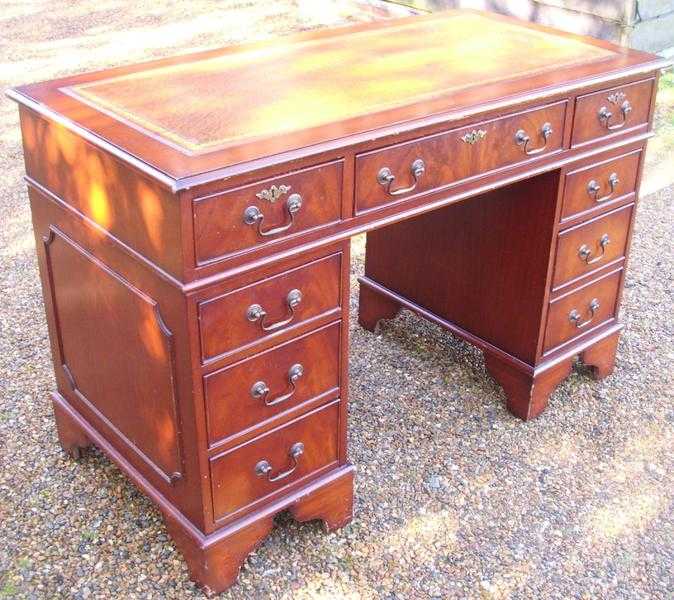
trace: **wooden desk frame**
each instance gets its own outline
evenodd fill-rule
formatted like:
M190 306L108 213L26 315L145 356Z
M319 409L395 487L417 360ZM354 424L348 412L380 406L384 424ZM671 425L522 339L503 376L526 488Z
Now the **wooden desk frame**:
M161 510L170 533L187 560L192 577L208 591L219 591L234 583L244 557L271 531L274 515L287 508L297 520L322 519L328 529L339 528L352 518L353 472L347 457L349 238L368 232L365 276L360 279L359 324L370 330L406 307L482 349L487 368L506 392L508 409L523 420L537 416L578 355L599 379L612 372L621 324L617 318L645 146L649 137L658 76L667 63L656 57L527 24L531 30L575 40L613 52L612 58L460 93L449 105L436 98L415 105L372 117L375 127L312 143L307 131L191 157L75 99L71 91L81 84L136 73L148 66L128 67L8 91L19 102L30 200L58 390L52 397L61 445L74 456L92 443L100 447ZM238 214L254 203L268 210L279 235L254 237L255 220ZM615 102L633 101L621 124L596 114L598 105ZM226 403L230 388L244 396L254 374L265 374L251 389L246 410ZM331 31L290 37L288 44L329 39ZM227 50L153 63L162 67L233 51ZM300 188L302 195L296 223L288 196ZM298 356L320 362L288 366L281 361ZM352 33L396 26L384 23L350 28ZM392 186L379 177L384 166L397 178ZM593 239L605 225L607 243ZM417 155L422 156L425 168L414 172ZM490 15L498 24L519 22ZM235 248L231 239L253 239Z

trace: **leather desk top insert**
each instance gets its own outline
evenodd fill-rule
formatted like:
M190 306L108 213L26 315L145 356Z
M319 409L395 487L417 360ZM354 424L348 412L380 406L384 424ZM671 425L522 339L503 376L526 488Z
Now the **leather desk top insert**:
M285 40L228 48L18 88L20 92L177 179L209 170L368 131L377 127L446 112L466 113L483 103L531 93L559 82L605 76L644 62L644 55L585 38L571 36L494 15L460 11L437 15L289 36Z
M658 73L669 64L653 55L487 13L457 11L295 35L278 40L220 49L19 87L7 93L20 104L27 182L57 386L51 396L61 445L75 457L88 445L97 444L158 506L193 578L209 592L231 586L246 555L269 534L276 513L288 509L297 520L321 519L332 530L352 519L353 473L347 454L349 275L350 236L367 232L365 274L360 279L358 321L369 331L406 307L482 349L487 369L504 388L507 410L524 420L538 416L578 355L598 379L612 372L621 326L618 315L646 142L650 135Z

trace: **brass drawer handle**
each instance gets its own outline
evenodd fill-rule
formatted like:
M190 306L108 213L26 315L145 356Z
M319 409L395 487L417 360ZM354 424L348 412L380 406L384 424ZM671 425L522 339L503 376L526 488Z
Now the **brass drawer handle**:
M579 256L585 263L589 265L597 262L601 260L604 256L606 247L610 242L609 234L605 234L600 237L599 244L601 251L596 257L592 258L592 250L585 244L581 245L578 251Z
M296 363L289 368L288 375L288 380L290 387L289 391L273 399L268 398L270 390L265 381L259 381L252 385L250 392L252 397L256 399L262 399L266 406L273 406L281 403L291 398L294 394L296 390L296 383L304 375L304 368L302 364Z
M546 149L548 140L553 133L553 129L550 123L546 122L541 126L540 134L544 141L543 145L533 149L527 148L531 140L528 134L522 128L515 133L515 140L517 144L522 146L523 150L526 155L535 155L541 153Z
M387 193L392 196L398 196L412 191L417 187L420 177L425 173L425 162L421 159L416 159L412 164L410 169L414 180L412 185L405 188L399 188L392 191L391 186L395 180L395 176L388 167L384 167L378 172L377 179L378 183L385 187Z
M289 468L274 475L271 474L273 468L269 461L263 459L256 464L255 468L255 472L258 477L265 476L269 482L275 482L283 479L287 477L297 469L300 457L304 451L304 446L302 442L297 442L290 447L289 456L292 462L291 466Z
M622 128L626 122L628 114L632 111L632 107L629 101L625 99L624 93L611 94L607 99L613 104L617 105L622 101L620 105L620 110L622 117L620 121L615 123L610 122L614 114L605 106L602 106L598 112L598 117L601 124L608 130L616 130Z
M293 289L288 294L286 299L289 315L284 319L272 324L266 324L267 313L261 305L257 304L253 304L247 309L246 318L253 323L259 321L263 331L268 332L278 329L288 324L294 319L296 309L302 301L302 295L301 291L297 289Z
M582 317L578 310L574 309L569 313L569 320L575 324L576 328L582 328L586 326L593 321L596 313L600 306L600 304L597 298L593 298L588 307L589 312L590 316L587 320L581 321Z
M587 190L590 197L596 202L600 203L610 199L614 193L619 182L618 174L614 172L609 175L608 181L610 190L605 196L598 197L599 192L601 189L601 185L594 179L589 182L587 186Z
M297 192L289 196L286 202L285 206L288 217L288 221L286 224L270 228L266 230L261 229L265 216L257 206L249 206L244 212L243 220L245 224L253 226L256 225L258 235L262 237L269 237L277 235L290 229L294 223L295 216L302 207L302 197Z

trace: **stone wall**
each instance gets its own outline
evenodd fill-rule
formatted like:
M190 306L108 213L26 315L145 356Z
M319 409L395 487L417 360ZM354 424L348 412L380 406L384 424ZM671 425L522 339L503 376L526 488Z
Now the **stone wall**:
M605 39L639 49L656 52L674 48L674 0L412 0L396 2L389 0L393 3L409 5L421 10L438 10L448 8L474 8L508 14L568 31Z

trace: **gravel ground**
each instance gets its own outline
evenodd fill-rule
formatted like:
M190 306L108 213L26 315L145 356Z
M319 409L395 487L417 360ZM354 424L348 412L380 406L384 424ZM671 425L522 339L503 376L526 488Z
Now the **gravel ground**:
M503 393L486 374L479 352L407 312L372 334L352 325L350 454L358 469L354 522L334 534L324 535L317 523L299 525L285 516L263 546L247 560L238 584L222 598L671 598L674 592L673 506L674 484L672 291L674 226L670 162L670 186L642 199L622 313L626 328L619 349L616 374L597 384L579 369L554 393L549 410L532 423L521 423L503 409ZM158 512L108 460L95 451L76 464L60 452L47 396L53 381L26 194L21 179L23 169L15 105L4 100L0 104L0 294L0 598L200 598L182 560L167 535ZM307 27L346 20L342 13L321 8L320 15L294 10L296 2L171 1L136 2L2 1L0 84L6 86ZM354 239L353 287L362 268L363 238ZM672 131L674 103L660 110L660 121Z

